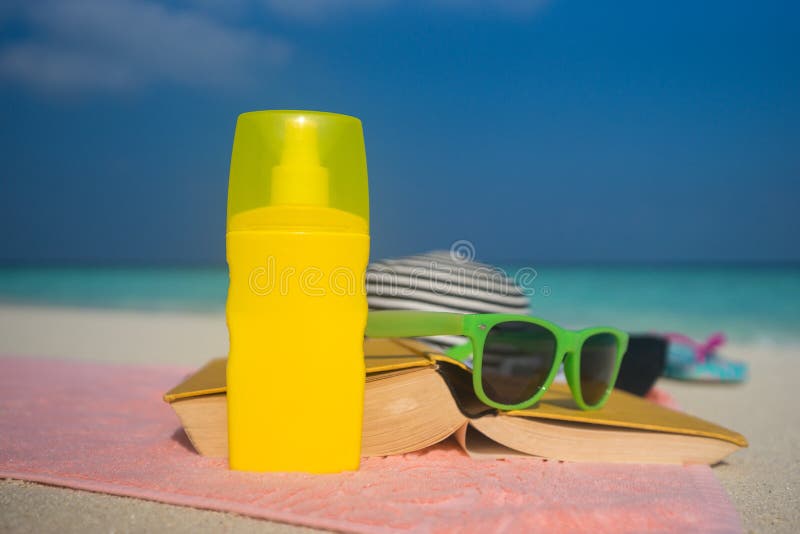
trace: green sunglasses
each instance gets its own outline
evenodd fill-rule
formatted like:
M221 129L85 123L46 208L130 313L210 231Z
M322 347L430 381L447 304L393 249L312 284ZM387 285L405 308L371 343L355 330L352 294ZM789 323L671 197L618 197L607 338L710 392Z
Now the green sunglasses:
M628 334L614 328L600 327L571 331L544 320L528 316L507 314L465 314L438 312L404 311L370 311L366 331L368 337L423 337L443 335L456 335L469 337L469 342L452 348L445 352L447 356L463 363L472 363L474 393L486 405L505 411L523 409L534 405L550 387L563 361L567 381L575 401L582 410L600 409L607 400L616 381L623 356L627 350Z

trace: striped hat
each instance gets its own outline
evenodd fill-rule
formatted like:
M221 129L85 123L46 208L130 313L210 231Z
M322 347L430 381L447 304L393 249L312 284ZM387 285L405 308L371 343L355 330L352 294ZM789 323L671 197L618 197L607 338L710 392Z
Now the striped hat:
M366 275L366 285L369 307L374 310L411 310L468 313L506 313L526 315L530 313L530 301L522 288L497 267L480 263L451 251L436 251L407 257L372 262L368 267ZM435 336L424 340L446 347L464 343L458 336Z

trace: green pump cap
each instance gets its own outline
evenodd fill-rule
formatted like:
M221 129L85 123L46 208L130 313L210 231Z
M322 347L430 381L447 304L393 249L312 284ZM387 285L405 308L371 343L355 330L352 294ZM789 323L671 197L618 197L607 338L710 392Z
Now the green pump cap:
M264 227L305 225L319 227L333 226L367 232L369 215L367 166L361 121L354 117L332 113L308 111L258 111L241 114L237 122L231 161L228 195L228 230L253 229ZM330 208L343 212L341 217L319 216L324 213L336 213ZM278 210L263 210L263 208L282 208Z

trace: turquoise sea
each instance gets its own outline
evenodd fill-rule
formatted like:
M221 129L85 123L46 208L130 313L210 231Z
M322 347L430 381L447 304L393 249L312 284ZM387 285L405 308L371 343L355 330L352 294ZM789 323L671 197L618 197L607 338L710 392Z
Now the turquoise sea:
M783 343L800 341L800 266L753 267L737 266L668 267L632 266L624 267L538 266L533 280L528 280L534 313L567 326L612 325L632 331L678 331L700 337L722 330L734 341ZM223 268L0 268L0 302L66 306L81 306L154 311L223 312L227 287L227 270ZM511 274L524 265L509 265L504 268Z

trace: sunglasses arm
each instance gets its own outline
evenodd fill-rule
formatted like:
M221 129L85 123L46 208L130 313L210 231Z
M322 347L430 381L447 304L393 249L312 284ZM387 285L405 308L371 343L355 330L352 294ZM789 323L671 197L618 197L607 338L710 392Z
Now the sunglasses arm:
M471 341L467 341L467 342L461 345L457 345L450 348L445 351L445 355L458 361L463 362L471 358L472 357L473 349Z
M412 311L392 311L369 311L365 335L371 337L418 337L442 335L464 335L464 315L456 313Z

